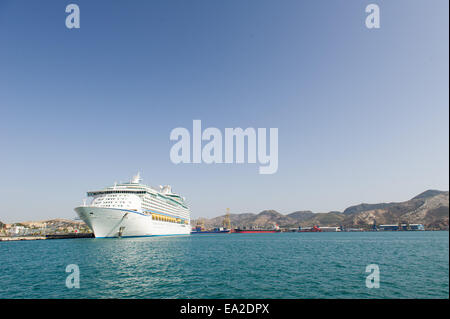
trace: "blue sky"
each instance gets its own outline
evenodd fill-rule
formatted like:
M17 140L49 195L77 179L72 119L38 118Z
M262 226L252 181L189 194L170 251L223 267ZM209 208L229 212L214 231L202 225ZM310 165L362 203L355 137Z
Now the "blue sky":
M136 171L141 171L145 182L151 185L172 184L174 190L187 197L193 216L218 216L229 207L232 212L258 212L264 209L274 209L286 214L300 209L321 212L340 210L361 202L404 201L429 188L445 190L449 189L449 84L448 1L343 1L251 0L85 1L42 1L0 0L0 185L1 201L0 220L8 222L60 217L75 218L73 208L81 203L86 191L128 180ZM279 168L275 175L259 175L256 164L173 164L169 159L171 129L178 127L192 128L193 119L201 119L203 127L279 128ZM81 29L70 30L65 27L65 7L70 3L78 3L81 13ZM379 4L381 12L381 29L365 28L365 7L370 3Z

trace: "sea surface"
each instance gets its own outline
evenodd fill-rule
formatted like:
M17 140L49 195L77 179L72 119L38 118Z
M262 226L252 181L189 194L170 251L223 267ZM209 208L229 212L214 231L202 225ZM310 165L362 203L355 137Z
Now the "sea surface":
M71 239L11 242L0 242L0 298L347 298L449 298L449 232L420 232L298 233L254 234L208 234L174 237L129 238L114 239ZM380 272L380 288L366 288L366 267L370 264L377 264ZM66 288L66 277L72 274L66 272L66 267L71 264L78 265L80 288Z

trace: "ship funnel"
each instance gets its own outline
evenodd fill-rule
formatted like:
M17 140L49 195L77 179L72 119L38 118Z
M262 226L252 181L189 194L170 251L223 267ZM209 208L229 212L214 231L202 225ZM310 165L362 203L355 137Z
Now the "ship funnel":
M140 176L140 172L139 172L132 178L131 183L134 184L139 184L141 181L142 180Z
M171 188L171 186L167 185L165 185L162 190L162 193L165 194L170 194L172 193Z

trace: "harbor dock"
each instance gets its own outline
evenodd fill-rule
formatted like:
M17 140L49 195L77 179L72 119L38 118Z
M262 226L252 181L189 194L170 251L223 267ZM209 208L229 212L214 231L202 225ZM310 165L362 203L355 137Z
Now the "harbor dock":
M20 236L8 237L4 236L6 237L0 237L0 241L15 241L32 240L44 240L47 238L43 236Z
M94 238L94 234L92 233L72 233L68 234L52 234L40 236L4 236L0 237L0 241L24 241L37 240L58 239L64 239L85 238Z

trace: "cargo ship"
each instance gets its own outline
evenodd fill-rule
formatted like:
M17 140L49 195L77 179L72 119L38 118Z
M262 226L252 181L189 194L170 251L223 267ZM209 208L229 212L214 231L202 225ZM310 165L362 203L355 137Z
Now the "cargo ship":
M240 229L242 228L233 229L232 233L276 233L281 232L278 225L275 225L273 229Z
M199 227L195 227L191 232L191 234L209 234L226 233L230 233L231 231L230 229L224 228L223 227L215 228L211 230L205 230Z
M315 225L311 228L301 228L300 226L298 232L322 232L322 228L321 230L319 227Z
M267 230L265 229L233 229L232 233L277 233L282 231L278 229Z
M205 228L203 219L200 218L197 222L197 223L196 227L191 230L191 234L215 234L226 233L230 233L232 232L231 227L231 225L229 213L229 209L227 209L227 212L224 218L223 223L223 227L217 227L211 230L206 230Z

